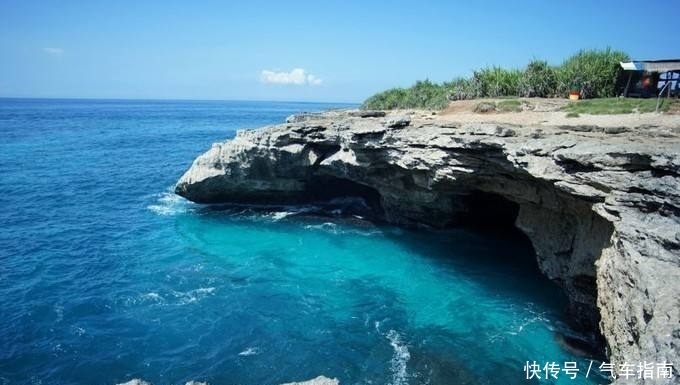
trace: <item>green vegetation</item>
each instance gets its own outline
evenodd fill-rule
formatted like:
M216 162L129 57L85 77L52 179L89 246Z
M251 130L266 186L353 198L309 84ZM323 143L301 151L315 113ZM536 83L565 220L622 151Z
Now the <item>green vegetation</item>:
M444 82L441 87L443 88L447 101L476 99L482 97L482 93L481 84L478 79L472 78L466 78L460 77L448 82Z
M556 92L561 95L566 95L572 85L576 85L580 90L582 98L594 98L611 97L616 96L616 82L620 69L619 62L629 60L629 56L625 53L621 51L616 51L608 48L604 50L584 50L580 51L566 60L556 71L558 81Z
M395 88L374 95L367 99L361 107L365 109L392 109L415 108L436 110L446 107L450 101L492 97L565 97L571 88L578 89L584 98L608 97L617 96L615 87L619 69L619 62L630 59L626 53L608 48L603 50L583 50L570 57L559 66L550 66L545 60L532 60L523 70L515 69L506 69L496 66L487 67L474 71L472 76L468 78L461 77L439 84L426 80L417 82L409 88Z
M567 117L576 117L582 114L591 114L595 115L604 114L624 114L636 112L642 113L649 112L654 112L656 109L657 99L613 98L599 98L601 99L582 100L570 103L562 109L567 112ZM675 105L680 104L680 101L672 99L664 101L660 107L660 111L668 111L671 105Z
M502 100L496 103L496 109L502 112L518 112L522 111L522 103L520 100L516 99L508 99L506 100Z
M518 96L519 85L522 78L522 71L513 69L507 70L496 66L488 67L474 72L473 76L474 80L480 84L481 95L486 97Z
M519 95L526 97L552 97L556 96L558 82L558 78L556 69L550 66L546 61L538 60L534 60L528 64L522 75L519 85Z
M431 82L428 80L416 82L413 86L407 89L399 88L394 88L374 95L365 101L363 105L363 109L402 109L406 108L437 109L441 109L447 106L449 101L442 86Z

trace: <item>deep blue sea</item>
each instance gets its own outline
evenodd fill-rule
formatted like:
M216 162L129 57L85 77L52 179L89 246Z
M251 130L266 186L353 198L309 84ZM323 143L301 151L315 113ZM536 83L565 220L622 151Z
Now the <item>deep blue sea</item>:
M218 384L268 385L314 378L319 375L338 378L342 384L528 384L524 367L527 360L539 363L577 361L581 371L574 381L561 372L558 378L540 383L595 384L584 376L591 361L566 351L560 335L571 333L562 321L565 299L557 288L539 274L529 245L519 239L454 230L432 232L346 221L339 217L291 215L304 209L294 207L263 209L198 206L173 195L173 185L196 157L214 143L232 137L236 130L281 122L291 113L347 106L336 104L212 101L0 100L0 384L115 384L139 377L158 385L198 380Z

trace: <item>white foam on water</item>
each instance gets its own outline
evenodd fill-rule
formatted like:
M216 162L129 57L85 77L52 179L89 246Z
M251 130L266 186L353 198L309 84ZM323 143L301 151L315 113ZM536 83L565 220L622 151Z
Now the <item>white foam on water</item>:
M62 321L63 320L64 306L59 304L55 304L57 305L54 305L54 310L56 314L55 322L57 323Z
M200 288L184 292L173 291L173 295L179 300L179 304L182 305L196 302L200 300L208 295L212 295L215 291L215 287L208 287L204 288Z
M304 226L305 229L310 230L317 230L327 232L334 234L338 234L338 226L335 224L331 222L325 222L325 223L314 225L308 225Z
M519 324L516 331L509 331L508 334L517 335L523 332L525 328L535 323L539 323L550 324L545 314L541 312L536 311L530 306L523 311L532 315L523 318L519 320Z
M135 296L128 296L124 297L123 302L125 306L135 306L139 305L156 306L179 306L198 302L208 296L213 295L216 289L215 287L201 287L196 289L185 291L169 290L171 291L161 293L155 292L141 293Z
M118 385L151 385L150 383L145 381L141 379L133 379L131 380L123 383L115 384Z
M156 201L152 204L148 205L147 208L158 215L165 216L169 216L183 213L188 211L191 206L191 202L190 202L176 194L171 190L169 190L152 196Z
M247 349L237 354L240 356L251 356L259 354L259 349L256 347L248 347Z
M199 263L200 264L196 264L191 267L191 270L195 272L199 272L203 270L204 269L204 265Z
M411 357L408 348L405 343L401 340L401 336L395 330L391 329L385 336L389 340L394 352L391 362L392 380L391 385L408 385L408 379L407 364Z
M274 220L272 221L277 222L296 213L297 212L291 211L274 211L273 213L269 213L269 214L265 216L269 219Z
M268 213L264 218L275 221L279 221L293 215L296 215L306 213L315 210L315 206L286 206L283 210L279 211L275 211Z
M321 231L335 235L353 234L354 235L366 236L368 237L382 234L382 231L376 228L366 229L360 229L349 226L340 226L334 223L330 222L325 222L321 224L309 225L303 227L307 230Z
M164 301L164 298L162 296L155 292L150 292L145 294L144 294L140 297L143 299L152 301L156 302L160 302Z
M274 212L269 215L271 219L275 220L273 221L278 221L287 217L291 215L295 214L295 212L289 211L282 211L278 212Z

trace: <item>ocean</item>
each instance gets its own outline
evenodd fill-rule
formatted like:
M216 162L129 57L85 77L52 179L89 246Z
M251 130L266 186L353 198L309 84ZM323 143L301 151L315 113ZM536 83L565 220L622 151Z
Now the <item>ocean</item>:
M306 215L310 207L200 206L174 195L172 186L197 156L216 142L233 137L236 130L283 122L292 113L352 106L341 104L217 101L163 101L0 99L0 384L117 384L137 377L156 384L182 384L191 380L220 384L264 385L306 380L321 375L339 379L341 384L591 384L607 382L595 376L597 361L586 379L591 360L566 348L562 337L574 334L564 322L565 295L538 272L530 244L522 237L480 233L461 229L430 231L351 221L332 209L325 215ZM538 364L575 362L580 370L574 381L562 371L557 378L528 380L527 361Z

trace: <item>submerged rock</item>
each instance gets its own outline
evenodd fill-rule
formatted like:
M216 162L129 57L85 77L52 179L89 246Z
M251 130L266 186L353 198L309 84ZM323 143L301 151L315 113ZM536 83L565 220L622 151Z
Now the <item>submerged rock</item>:
M594 339L604 337L610 361L617 365L644 361L680 363L680 135L670 128L627 129L609 133L600 128L528 127L490 124L454 124L450 122L413 117L404 129L390 129L385 122L399 117L375 118L336 114L315 116L313 123L307 121L272 126L257 130L240 132L233 140L217 144L198 158L176 184L176 193L198 203L295 203L349 196L362 197L372 208L373 218L399 224L438 227L457 225L505 226L514 224L531 239L541 271L564 289L569 299L570 320L575 327L591 332Z

